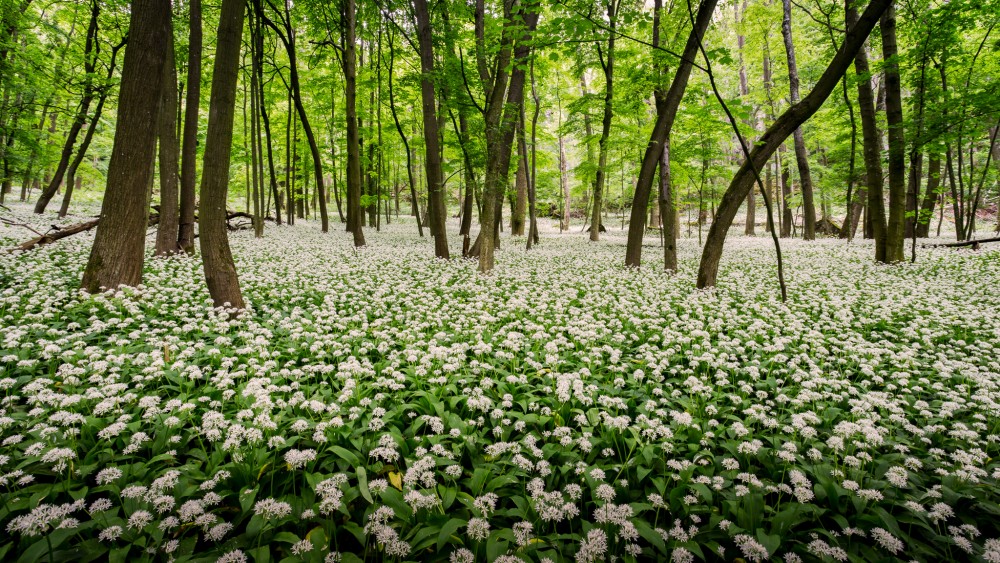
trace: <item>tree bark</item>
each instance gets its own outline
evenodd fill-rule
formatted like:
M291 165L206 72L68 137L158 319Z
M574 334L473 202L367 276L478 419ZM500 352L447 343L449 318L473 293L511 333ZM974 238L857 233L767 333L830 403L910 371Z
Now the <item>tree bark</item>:
M889 214L886 235L886 262L892 263L904 261L906 194L905 143L900 77L897 52L895 9L891 3L880 19L884 65L886 114L888 129Z
M815 240L815 234L816 216L812 181L808 159L808 152L806 148L802 131L800 126L794 131L793 136L794 147L803 201L803 211L804 217L803 236L804 240ZM786 53L789 78L790 98L791 105L799 102L799 78L792 37L791 24L791 0L783 0L784 18L783 16L782 32Z
M117 123L108 171L108 180L95 239L81 283L82 288L92 293L125 285L135 286L141 283L149 198L148 187L152 174L151 163L155 154L156 128L149 125L156 122L161 96L171 13L169 0L133 0L130 12L130 44L125 54L119 95Z
M602 54L602 47L598 44L599 59L605 78L605 90L601 136L599 142L599 148L598 165L594 189L590 236L590 240L595 242L599 240L599 236L601 224L601 214L603 210L603 194L607 176L608 142L613 116L613 97L614 55L616 34L617 14L619 0L607 0L607 10L609 33L606 54Z
M917 223L915 227L917 237L925 238L929 237L930 225L936 203L940 196L941 164L940 153L932 153L929 158L927 186L923 198Z
M181 154L180 191L180 221L178 235L178 245L181 250L191 255L194 251L194 232L196 201L197 163L197 139L199 120L202 45L201 0L190 0L189 9L189 42L187 68L187 84Z
M646 202L649 198L657 166L663 158L665 145L670 133L691 72L693 62L698 52L699 38L703 36L709 25L716 5L716 0L702 0L695 18L695 24L688 38L672 82L662 104L657 103L657 118L644 154L633 198L627 242L625 265L632 267L639 267L641 262L642 240L645 233ZM660 194L661 199L667 196L661 189ZM664 216L664 225L668 221L668 217ZM664 260L667 268L669 260ZM661 206L661 214L665 213Z
M235 97L240 57L244 8L244 0L223 0L217 37L217 46L214 63L209 115L200 195L201 203L199 213L200 247L203 258L205 275L210 295L216 307L245 308L226 230L226 209L235 105Z
M103 112L104 107L111 88L111 83L116 67L117 55L127 42L127 34L119 44L113 46L106 80L100 91L97 104L87 130L74 159L70 164L66 174L66 189L59 210L58 217L63 218L67 215L76 182L76 173L89 148Z
M159 152L160 202L160 219L157 229L154 254L161 257L178 251L177 234L179 225L178 184L179 145L177 135L177 127L176 118L178 102L177 80L172 30L168 36L164 73L158 123Z
M435 244L435 257L446 259L450 257L447 239L446 224L447 211L445 205L438 116L436 109L436 97L434 81L434 58L430 17L426 0L414 0L414 7L417 24L418 39L421 65L421 93L425 148L425 170L428 189L428 204L431 210L431 221L430 228Z
M79 104L76 115L67 135L56 169L49 183L39 196L34 208L34 213L39 214L44 213L48 204L58 191L62 184L78 136L87 120L90 105L95 95L94 74L96 68L97 58L100 53L98 19L100 12L100 3L95 1L91 3L92 8L83 57L85 75L82 98Z
M502 195L508 181L510 160L516 125L524 93L525 73L524 69L531 47L530 41L538 22L539 13L519 4L520 8L516 13L507 13L500 53L497 58L496 72L488 88L489 100L484 118L487 144L487 165L484 185L482 218L479 240L475 246L479 247L479 272L489 273L494 267L494 251L498 244L498 232L502 207ZM513 56L513 69L507 78L506 69L511 60ZM482 7L482 2L477 2L477 16ZM516 48L514 44L513 33L518 33ZM515 27L515 18L523 24Z
M710 228L703 252L698 274L697 284L699 288L714 286L717 278L719 264L726 235L741 204L745 200L747 192L753 188L756 176L755 171L760 170L785 139L800 125L815 113L830 94L862 46L881 15L887 8L891 0L872 0L856 24L849 29L844 42L810 93L798 103L788 108L768 129L757 142L750 154L750 159L744 162L724 194L716 215L716 220Z
M345 112L347 135L347 170L346 174L347 190L347 231L352 233L355 247L365 246L365 238L362 230L361 199L360 143L356 105L356 4L355 0L345 0L345 18L343 52L343 64L345 79Z

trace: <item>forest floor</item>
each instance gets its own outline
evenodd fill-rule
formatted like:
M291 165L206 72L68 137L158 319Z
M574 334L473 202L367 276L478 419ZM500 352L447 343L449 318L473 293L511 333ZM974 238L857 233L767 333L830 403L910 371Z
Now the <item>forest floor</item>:
M790 300L780 303L770 239L737 237L728 243L716 291L694 291L698 239L680 240L680 271L671 277L660 270L658 240L649 237L642 271L623 269L624 237L616 228L595 245L582 234L545 233L536 250L504 235L495 273L481 277L472 261L437 261L410 221L366 233L369 247L356 252L338 224L327 236L308 221L294 227L268 227L262 241L243 231L230 236L249 310L240 317L212 308L197 258L147 259L143 287L94 296L77 291L93 233L77 235L25 254L0 255L0 560L336 561L383 560L491 561L708 560L1000 560L1000 245L977 250L919 249L917 264L876 266L867 242L784 240ZM32 237L24 228L0 227L0 247ZM19 206L14 214L47 228L55 216L36 219Z

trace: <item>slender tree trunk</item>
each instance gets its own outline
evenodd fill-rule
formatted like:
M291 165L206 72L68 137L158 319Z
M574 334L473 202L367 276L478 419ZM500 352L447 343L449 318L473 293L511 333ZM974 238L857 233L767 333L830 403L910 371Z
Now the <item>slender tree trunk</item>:
M433 75L435 71L430 16L426 0L414 0L414 8L416 17L421 66L421 91L425 149L425 170L428 189L428 203L431 213L430 229L435 243L435 257L449 259L449 249L447 241L445 195L444 190L438 117L436 110L436 96Z
M216 307L245 308L226 230L226 208L235 106L235 97L241 46L244 6L244 0L222 0L213 73L208 126L206 137L202 181L200 190L201 204L199 213L200 247L203 258L205 275L210 295Z
M527 210L528 185L527 152L523 119L519 119L516 135L516 139L518 158L515 175L515 185L511 213L511 236L523 236L525 232L525 218Z
M933 214L936 202L940 196L941 164L940 153L933 153L929 156L927 185L922 202L917 224L915 228L917 237L928 238L930 231L930 224Z
M91 5L91 15L85 43L85 48L83 56L85 77L82 96L76 115L68 133L55 171L50 182L39 196L34 208L35 214L43 214L51 200L57 193L61 186L78 136L87 120L90 106L95 95L94 74L96 68L97 58L100 50L98 21L101 3L94 1Z
M867 200L866 220L870 223L872 236L875 241L875 260L881 262L886 262L886 230L885 207L883 195L883 177L881 161L881 135L877 127L875 108L875 101L871 84L870 73L866 48L862 47L857 53L854 64L856 73L858 77L857 84L859 112L862 124L863 153L866 172ZM848 29L854 29L858 17L857 12L849 0L847 0L846 21Z
M171 13L169 0L133 0L130 12L130 45L125 54L119 95L117 124L108 173L108 180L94 242L81 284L82 288L92 293L125 285L135 286L141 283L149 198L148 186L152 175L151 163L155 155L156 129L148 125L156 122L161 95Z
M74 190L74 186L78 184L76 174L79 166L86 155L102 115L104 106L110 90L110 83L116 69L117 54L124 47L127 40L123 38L122 42L113 46L106 80L100 91L93 116L90 120L87 130L74 159L70 164L66 174L67 178L66 188L58 214L59 218L64 218L67 214Z
M799 174L803 203L804 223L803 236L804 240L814 240L816 217L812 180L808 160L808 152L806 148L802 131L800 126L793 132L793 140L797 166ZM792 37L791 22L791 0L783 0L784 13L782 31L787 58L791 104L799 103L799 78Z
M530 250L533 244L539 243L539 234L537 222L537 162L536 158L537 146L537 124L540 112L540 98L537 91L533 59L529 66L531 91L533 102L533 111L531 125L531 141L529 189L528 197L529 201L529 231L526 249Z
M393 83L393 69L396 49L393 39L394 35L390 37L390 52L388 74L388 84L391 114L396 128L403 144L406 155L406 169L410 194L411 206L411 214L416 218L418 233L420 237L424 237L418 206L418 200L413 172L412 154L407 137L401 125L396 108Z
M172 30L168 36L164 73L158 123L159 152L160 200L159 216L154 253L158 256L171 254L178 251L176 235L179 227L179 180L178 176L179 160L179 145L176 119L178 102L177 75Z
M894 7L891 3L882 16L880 25L882 37L885 83L886 112L888 129L889 212L886 235L886 262L893 263L905 260L904 250L905 234L906 191L905 144L901 90L896 38L896 16Z
M603 194L607 176L608 142L613 116L613 87L614 63L618 0L607 0L607 10L609 34L606 54L602 54L602 49L598 43L598 52L605 79L605 90L601 137L599 141L599 147L598 166L594 190L590 237L590 241L598 241L600 229L602 225L601 216L603 209Z
M734 3L734 7L736 11L737 27L737 42L739 58L739 90L741 98L745 100L749 95L748 81L744 59L745 38L742 32L742 19L747 7L747 2L744 0L741 6ZM756 209L755 191L751 190L747 197L746 204L747 208L744 234L748 236L755 236ZM752 117L745 122L749 130L752 126ZM663 0L657 0L658 3Z
M197 162L197 139L199 116L202 44L201 0L190 0L189 7L190 11L187 86L181 154L180 195L180 220L178 238L178 247L190 255L194 250L194 229L196 204Z
M345 20L343 50L343 65L345 77L345 113L347 133L347 219L347 230L352 233L355 247L360 247L366 245L361 223L361 209L360 204L361 194L360 144L356 106L356 13L356 0L345 0Z

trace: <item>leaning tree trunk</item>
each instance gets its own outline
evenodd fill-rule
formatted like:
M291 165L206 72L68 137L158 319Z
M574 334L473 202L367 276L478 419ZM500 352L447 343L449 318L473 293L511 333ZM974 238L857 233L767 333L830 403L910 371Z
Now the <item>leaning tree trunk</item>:
M703 288L715 285L726 235L738 210L746 195L754 186L757 173L789 135L820 108L849 66L852 60L861 49L865 41L891 0L872 0L864 13L848 31L844 42L810 93L798 103L788 108L768 129L761 137L750 153L750 158L742 165L724 194L707 237L698 273L697 286Z
M155 155L156 129L148 125L156 122L163 80L171 13L170 0L133 0L130 12L130 43L125 55L119 94L117 123L107 177L107 185L93 247L81 283L82 288L92 293L125 285L136 286L141 282L145 245L145 233L149 204L148 188L152 174L150 163Z
M632 205L626 252L626 266L639 267L641 262L642 240L645 233L646 205L650 195L658 163L663 159L668 161L670 153L664 154L667 141L690 75L693 62L698 52L700 39L708 28L716 5L716 0L702 0L695 18L695 25L688 38L679 64L670 87L662 105L657 104L657 118L645 151L637 181ZM669 195L660 189L661 200ZM671 260L667 259L664 266L669 269ZM664 216L664 226L670 218ZM661 214L666 213L661 206Z
M161 103L158 122L160 195L160 220L158 225L154 253L159 257L178 251L177 234L179 224L178 191L178 176L179 146L177 137L176 120L178 102L177 79L172 31L168 41L165 60Z
M199 212L200 246L208 288L215 307L245 308L228 239L226 224L226 209L237 81L240 59L244 6L244 0L223 0L217 37L217 47L215 57L200 195L201 203Z
M794 147L803 201L804 222L803 239L808 240L815 240L815 233L816 215L813 194L813 188L807 153L801 126L793 132ZM791 105L799 102L799 77L792 38L791 23L791 0L783 0L784 12L782 31L787 59Z
M436 96L433 76L434 70L434 59L430 16L426 0L414 0L414 6L417 23L417 31L422 74L421 79L421 89L422 111L425 147L425 171L428 189L428 204L430 208L430 229L435 245L435 257L449 259L449 251L446 228L446 211L441 156L441 143L439 133L439 125L436 107Z
M187 84L181 154L180 191L180 220L178 236L178 247L189 254L194 252L194 231L196 200L196 179L197 139L199 120L202 42L201 0L190 0L189 9L190 13Z

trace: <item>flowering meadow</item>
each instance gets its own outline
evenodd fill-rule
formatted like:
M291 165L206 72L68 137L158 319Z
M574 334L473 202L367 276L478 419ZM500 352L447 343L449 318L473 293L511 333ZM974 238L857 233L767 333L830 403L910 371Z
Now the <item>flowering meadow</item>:
M306 223L269 229L261 241L244 231L231 237L248 311L241 316L211 307L197 258L147 259L144 286L90 297L77 290L93 235L75 236L25 254L0 254L0 561L498 561L1000 561L1000 251L920 250L917 264L875 266L865 241L785 241L790 301L779 301L769 238L730 240L716 291L694 291L697 239L680 240L681 271L672 277L660 271L654 237L646 249L647 268L632 272L621 267L625 237L613 231L597 245L578 234L547 234L532 252L505 236L493 275L479 276L474 261L439 261L409 223L368 234L369 246L356 253L345 233L324 234ZM25 229L0 229L3 248L27 238Z

